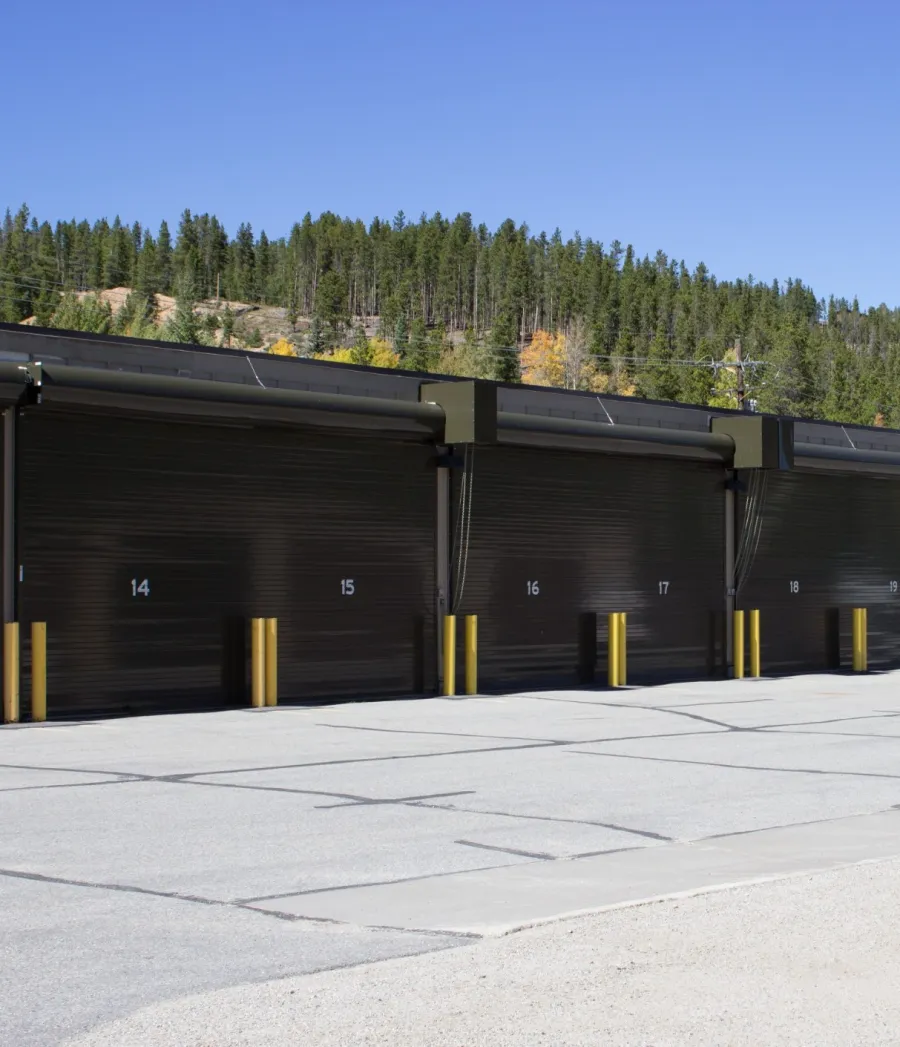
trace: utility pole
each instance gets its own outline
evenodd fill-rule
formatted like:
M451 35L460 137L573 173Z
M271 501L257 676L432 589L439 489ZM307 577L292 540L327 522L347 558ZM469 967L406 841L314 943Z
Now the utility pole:
M741 338L735 339L735 352L737 368L737 393L738 409L742 411L747 410L745 382L744 365L742 358L742 349Z

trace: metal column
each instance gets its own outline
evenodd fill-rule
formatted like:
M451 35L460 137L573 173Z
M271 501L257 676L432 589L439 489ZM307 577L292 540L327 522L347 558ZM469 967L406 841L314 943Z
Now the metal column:
M16 620L16 579L17 575L15 529L16 516L15 511L15 465L16 407L10 407L3 411L3 525L2 548L2 578L3 622L11 622Z
M442 626L445 617L452 610L449 605L450 575L450 468L439 466L436 471L437 478L436 497L436 538L435 542L436 562L435 576L436 590L436 615L435 620L438 693L444 694L444 630ZM447 448L438 448L438 455L447 454Z
M734 487L736 476L735 472L727 472L725 492L724 549L725 607L725 674L727 679L734 676L734 615L736 599L735 557L736 521L736 497Z

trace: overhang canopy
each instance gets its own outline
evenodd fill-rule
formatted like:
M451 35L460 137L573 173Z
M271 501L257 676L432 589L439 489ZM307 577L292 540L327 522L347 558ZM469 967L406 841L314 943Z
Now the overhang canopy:
M198 379L137 371L60 364L0 362L0 405L47 404L137 411L213 419L234 418L269 424L323 425L408 432L445 444L449 431L466 434L476 443L484 439L508 444L593 450L602 452L683 456L718 461L732 468L735 458L735 437L718 425L712 432L647 425L618 424L548 414L496 411L496 399L483 394L483 382L455 382L451 398L440 395L441 382L422 383L419 401L352 394ZM797 468L852 472L856 471L900 476L900 452L801 442L793 445ZM449 425L451 411L462 411L463 427ZM476 412L494 413L486 425ZM472 397L471 413L465 400Z

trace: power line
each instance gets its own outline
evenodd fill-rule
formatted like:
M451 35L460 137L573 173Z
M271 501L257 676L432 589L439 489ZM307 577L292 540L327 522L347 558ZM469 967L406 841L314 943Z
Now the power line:
M49 280L39 277L17 274L7 270L0 269L0 280L12 280L24 286L33 286L38 287L49 286L63 288L68 287L65 281Z
M33 299L20 298L9 295L0 295L0 300L10 302L14 302L25 305L32 305L35 303Z

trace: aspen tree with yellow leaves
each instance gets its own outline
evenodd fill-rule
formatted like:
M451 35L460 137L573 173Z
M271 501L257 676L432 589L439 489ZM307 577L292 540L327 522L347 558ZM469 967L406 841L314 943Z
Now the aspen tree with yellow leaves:
M268 350L269 354L278 356L295 357L298 355L295 348L287 339L282 337L275 342Z
M523 382L527 384L598 391L606 391L608 386L607 376L602 374L590 354L585 340L577 329L567 336L560 332L554 334L545 330L537 330L529 343L522 352L520 362Z

